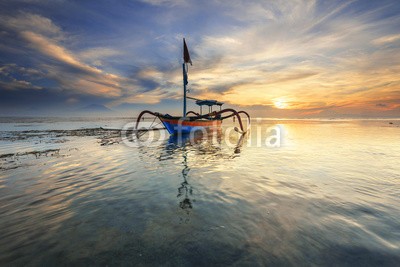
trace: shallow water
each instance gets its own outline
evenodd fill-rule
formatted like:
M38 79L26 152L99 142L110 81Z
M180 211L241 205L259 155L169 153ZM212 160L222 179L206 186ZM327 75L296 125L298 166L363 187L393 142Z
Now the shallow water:
M76 120L74 128L66 120L0 121L0 154L15 154L0 157L0 265L14 266L19 265L165 265L169 266L194 265L241 265L254 266L277 265L324 265L357 266L375 265L398 266L400 262L400 120L391 125L386 121L278 121L268 120L254 121L251 133L243 139L235 132L225 133L232 123L225 124L222 133L197 138L195 143L166 137L150 147L138 142L133 148L105 132L90 136L45 132L52 129L74 129L97 127L119 127L130 120ZM281 147L268 147L264 144L271 126L278 126L281 132ZM43 131L40 137L37 132L24 134L25 138L10 138L27 129ZM116 142L101 142L106 138Z

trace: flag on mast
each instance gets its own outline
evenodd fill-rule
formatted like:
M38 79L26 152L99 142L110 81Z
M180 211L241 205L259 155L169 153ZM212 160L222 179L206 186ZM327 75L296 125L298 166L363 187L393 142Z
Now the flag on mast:
M190 56L185 40L185 38L183 38L183 42L184 48L183 55L184 63L190 63L192 66L192 60L191 62Z

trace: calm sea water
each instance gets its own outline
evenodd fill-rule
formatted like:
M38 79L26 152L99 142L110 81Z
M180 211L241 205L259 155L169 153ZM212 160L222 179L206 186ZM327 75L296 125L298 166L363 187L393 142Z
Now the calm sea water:
M197 137L195 143L166 137L154 145L139 144L132 147L123 143L118 137L107 132L94 134L48 131L103 127L117 128L130 119L70 119L0 119L0 266L57 266L61 265L80 266L160 266L224 265L247 266L287 265L362 266L400 266L400 121L330 121L278 121L268 120L254 121L251 134L242 139L234 130L228 134L224 132L233 122L226 123L221 133ZM281 132L281 147L269 147L264 144L271 126L277 126Z

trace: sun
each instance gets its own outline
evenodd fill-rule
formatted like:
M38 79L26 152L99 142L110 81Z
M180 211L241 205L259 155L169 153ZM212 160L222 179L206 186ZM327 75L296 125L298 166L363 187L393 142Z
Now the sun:
M281 100L277 100L273 102L274 106L279 109L284 109L288 107L288 105L285 101Z

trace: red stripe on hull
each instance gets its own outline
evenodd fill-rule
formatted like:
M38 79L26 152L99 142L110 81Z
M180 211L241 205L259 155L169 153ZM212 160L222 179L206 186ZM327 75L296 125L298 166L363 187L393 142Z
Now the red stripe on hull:
M161 118L161 121L166 122L173 124L178 124L183 126L202 127L217 127L221 126L222 121L220 120L209 120L199 121L201 120L195 121L190 121L174 119L169 119Z

